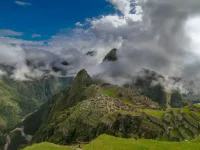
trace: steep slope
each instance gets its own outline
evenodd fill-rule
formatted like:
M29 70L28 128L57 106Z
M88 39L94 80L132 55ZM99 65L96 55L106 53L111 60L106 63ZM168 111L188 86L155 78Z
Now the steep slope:
M43 103L50 97L71 83L72 78L51 78L44 80L20 81L16 81L10 78L3 76L1 76L0 81L0 145L2 145L3 139L3 135L18 124L23 117L37 110L42 103Z
M199 143L191 142L159 142L154 140L150 140L138 139L139 140L132 139L128 139L118 138L106 135L102 135L100 136L89 144L84 147L83 150L134 150L171 150L169 149L178 150L197 150L200 148L200 144Z

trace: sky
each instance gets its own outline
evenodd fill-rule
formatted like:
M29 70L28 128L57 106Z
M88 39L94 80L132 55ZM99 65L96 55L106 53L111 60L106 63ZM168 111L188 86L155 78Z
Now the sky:
M12 76L14 79L23 80L28 76L34 78L43 76L47 69L50 75L61 76L63 74L52 72L52 65L65 70L67 76L75 76L80 69L85 69L93 76L101 74L101 77L107 82L121 85L131 80L131 77L143 68L153 70L167 77L174 76L183 78L189 81L193 80L200 87L200 31L199 27L200 21L200 0L106 0L26 0L20 1L10 0L0 1L0 64L15 65L15 71ZM118 49L117 55L119 59L115 62L107 62L101 63L104 57L113 47ZM66 61L71 65L67 66L61 66L60 61ZM36 67L29 67L26 63L29 59ZM94 56L89 56L85 54L92 51L96 52ZM0 70L1 75L4 71ZM41 62L45 64L41 66Z
M74 28L77 22L84 22L86 18L92 18L97 16L114 12L114 10L107 1L103 0L28 0L20 1L10 0L0 1L0 19L1 17L0 25L0 29L8 29L19 32L23 32L25 34L21 38L28 40L35 39L35 38L42 39L47 39L56 34L60 29L67 28ZM38 36L41 35L41 37Z

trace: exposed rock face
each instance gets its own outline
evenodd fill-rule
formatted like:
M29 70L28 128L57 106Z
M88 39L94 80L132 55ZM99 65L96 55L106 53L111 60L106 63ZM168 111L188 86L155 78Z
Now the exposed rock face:
M97 52L95 51L90 51L85 54L88 56L95 56Z

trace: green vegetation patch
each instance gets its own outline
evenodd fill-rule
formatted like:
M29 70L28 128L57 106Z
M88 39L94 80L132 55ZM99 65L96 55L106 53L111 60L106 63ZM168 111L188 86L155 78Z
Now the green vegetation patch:
M102 89L102 93L107 96L114 98L117 98L117 94L113 91L110 89Z
M179 131L177 130L179 129L174 129L172 130L171 131L171 135L174 137L182 138L182 137Z
M142 111L149 115L159 118L162 118L164 115L164 111L158 110L142 109Z
M195 104L193 105L200 108L200 104Z
M67 146L61 146L50 143L45 143L47 142L44 143L36 144L26 148L23 150L69 150L71 149Z
M135 112L123 111L116 111L122 114L126 114L124 115L128 114L134 116L139 116L143 115L139 112Z
M106 135L102 135L88 145L85 146L83 150L134 150L132 149L137 150L172 150L170 149L177 150L199 150L200 148L200 144L192 142L164 142L152 140L147 140L139 139L141 140L127 139L119 138Z

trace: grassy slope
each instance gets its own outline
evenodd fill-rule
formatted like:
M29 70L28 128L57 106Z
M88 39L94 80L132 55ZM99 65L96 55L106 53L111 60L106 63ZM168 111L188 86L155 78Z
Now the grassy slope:
M147 140L139 139L141 140L125 139L119 138L106 135L102 135L88 145L84 147L84 150L134 150L161 150L159 149L166 150L172 150L170 149L177 150L199 150L200 148L200 144L191 142L162 142L151 140Z
M36 144L32 146L26 148L23 150L69 150L71 149L67 146L61 146L49 143L42 143L40 144Z
M147 140L141 139L137 140L131 139L127 139L119 138L111 136L106 135L102 135L97 138L98 139L93 140L90 144L85 146L83 149L84 150L134 150L161 150L159 149L166 150L172 150L170 149L177 150L199 150L200 148L200 144L195 142L164 142L152 140ZM37 144L30 147L25 148L24 150L67 150L70 148L68 147L64 147L48 143L40 143L42 144Z

